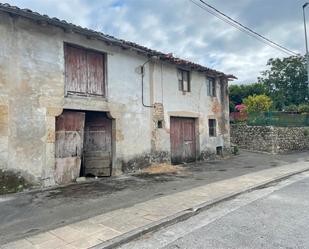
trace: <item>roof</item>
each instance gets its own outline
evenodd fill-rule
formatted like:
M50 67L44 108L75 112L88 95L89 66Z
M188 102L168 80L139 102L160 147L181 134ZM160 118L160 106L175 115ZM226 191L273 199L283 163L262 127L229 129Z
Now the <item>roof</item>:
M0 3L0 11L30 19L43 24L47 24L61 28L68 32L72 32L87 36L92 39L96 39L101 40L111 45L119 46L125 49L129 49L143 54L149 57L154 56L158 57L162 61L163 61L183 67L202 72L218 77L225 77L229 79L236 79L235 75L228 75L218 71L190 61L175 57L171 54L168 54L145 47L135 43L120 39L114 37L109 35L76 25L60 19L54 17L52 18L46 15L40 14L29 9L22 9L15 6L12 6L6 3L4 4Z

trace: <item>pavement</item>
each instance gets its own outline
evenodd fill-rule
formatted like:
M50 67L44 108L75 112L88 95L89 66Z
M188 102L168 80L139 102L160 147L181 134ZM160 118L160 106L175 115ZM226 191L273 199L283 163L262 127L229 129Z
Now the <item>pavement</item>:
M271 184L256 190L239 196L231 200L223 202L185 221L170 226L153 233L148 234L121 246L117 249L134 249L138 248L149 249L208 249L212 248L229 249L252 249L294 248L302 249L309 248L309 240L308 233L309 221L308 217L309 207L308 191L309 185L309 172L304 172L279 182Z
M0 203L0 212L3 206L12 207L15 212L9 214L9 209L6 214L1 212L0 231L2 242L9 238L9 243L4 242L0 249L15 248L89 248L95 246L95 248L112 248L135 238L145 233L190 217L218 202L228 199L246 191L251 190L269 183L309 169L309 165L307 153L299 153L287 155L275 156L254 153L242 152L241 156L236 157L226 160L209 163L188 165L189 173L178 175L143 175L117 179L108 185L108 181L99 181L87 184L69 186L65 188L34 193L27 193L31 196L39 195L42 202L38 204L34 198L23 206L14 206L20 199L27 198L27 194L7 196ZM48 205L59 203L59 212L63 211L70 207L72 212L69 217L78 217L79 221L74 222L66 217L70 221L52 228L44 223L46 212L50 211L47 221L53 217L57 220L66 214L52 212L57 208L52 208ZM55 191L54 197L65 196L78 199L80 206L76 206L77 203L73 201L61 206L59 202L62 198L53 203L50 197L51 191ZM30 226L41 227L37 230L15 235L16 231L7 236L12 229L17 228L17 232L22 231L23 227L32 227ZM14 214L18 215L17 210L26 210L29 216L17 219ZM93 212L87 212L90 217L86 218L79 212L87 208L93 208ZM126 184L130 191L126 191L126 186L117 184L123 183L123 179L130 180ZM97 206L103 200L102 206ZM43 222L38 220L43 217ZM149 197L146 193L152 193ZM122 197L129 192L128 196Z
M61 188L30 192L19 193L14 195L0 196L0 245L37 234L89 218L98 215L118 209L125 208L156 198L165 196L196 187L258 171L309 159L308 153L304 152L281 155L274 155L246 152L248 151L240 151L240 155L226 159L185 165L186 173L178 174L144 174L123 176L114 178L105 178L81 184L75 184Z

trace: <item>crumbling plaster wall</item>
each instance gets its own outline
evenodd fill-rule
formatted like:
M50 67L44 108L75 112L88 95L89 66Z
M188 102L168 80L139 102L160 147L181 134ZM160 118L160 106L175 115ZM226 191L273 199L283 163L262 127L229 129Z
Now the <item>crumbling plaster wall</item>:
M23 18L17 17L11 17L1 12L0 17L0 82L1 86L0 97L0 167L23 172L30 180L40 182L46 185L54 185L53 175L55 164L54 152L55 132L55 118L62 113L63 109L72 109L102 111L108 112L115 121L113 134L115 138L114 174L118 174L123 163L134 158L140 157L150 152L151 125L150 120L150 110L141 106L141 76L135 70L145 61L145 57L116 47L109 46L100 41L94 40L50 26L39 25ZM63 46L64 42L76 44L101 51L107 53L107 72L108 96L107 100L95 98L65 98L64 93L64 55ZM145 98L149 100L149 88L145 86ZM149 81L146 75L145 81Z
M154 151L170 151L170 116L190 117L197 118L198 122L197 126L198 134L198 144L197 149L200 154L201 159L205 159L214 154L218 145L228 149L230 145L229 136L229 125L228 104L227 81L216 78L216 97L211 97L207 95L206 77L204 73L200 73L195 71L191 71L191 91L184 93L178 89L177 67L159 62L154 65L154 103L161 103L164 110L164 125L163 129L155 129ZM208 119L215 118L217 121L217 137L209 137ZM155 117L154 122L157 122Z
M113 161L113 174L117 174L123 171L131 170L156 160L169 160L170 146L169 124L170 116L185 116L198 118L198 125L199 149L202 153L214 152L216 146L228 146L228 129L222 129L221 118L226 115L227 105L222 109L219 84L217 84L217 97L207 97L205 74L193 72L191 80L191 93L184 94L178 90L177 68L169 64L162 64L158 62L151 62L146 65L144 96L146 104L159 103L161 109L158 113L156 109L143 107L141 101L141 76L137 68L146 61L146 57L131 51L108 45L101 41L96 40L47 25L35 23L20 17L13 17L0 12L0 145L0 168L18 170L31 180L48 185L54 185L55 149L55 118L62 113L63 109L71 109L108 112L114 120L113 125L114 150ZM107 99L96 98L64 97L64 53L63 46L64 42L71 43L107 53ZM208 118L217 118L219 124L217 137L208 137ZM163 129L156 129L157 115L163 116Z
M1 167L8 169L13 169L21 172L32 181L43 179L49 174L48 169L44 167L46 163L47 142L47 119L46 115L47 109L44 105L44 97L53 97L62 93L58 88L63 80L63 74L58 74L61 61L58 51L60 48L60 44L56 42L52 44L52 40L48 38L54 36L53 32L48 36L40 35L40 43L38 40L39 28L35 29L19 18L12 18L5 14L0 14L0 40L1 54L0 56L1 74L5 76L1 79L1 92L3 109L7 110L7 124L6 133L1 130L1 137L6 136L6 141L1 141L1 146L6 152L1 154ZM54 86L51 91L50 86Z

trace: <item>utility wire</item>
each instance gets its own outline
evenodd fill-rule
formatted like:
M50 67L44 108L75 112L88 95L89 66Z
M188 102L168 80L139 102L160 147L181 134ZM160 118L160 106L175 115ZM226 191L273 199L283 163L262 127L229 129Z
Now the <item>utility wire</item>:
M239 30L262 42L267 45L268 45L285 53L291 55L298 55L297 53L261 35L255 31L250 28L247 27L239 22L228 16L214 7L202 0L198 0L200 1L200 3L192 0L190 0L191 2L206 11L211 14L230 25Z
M291 55L291 53L278 47L277 47L270 43L258 37L254 36L254 34L248 32L244 29L238 26L234 23L230 21L223 18L223 17L216 13L208 9L204 6L200 5L200 4L195 2L191 0L190 1L199 7L203 9L213 15L225 22L229 24L239 30L260 41L276 49L280 50L280 51L288 54Z
M262 35L261 35L255 31L248 27L244 25L232 18L225 14L209 4L202 0L199 1L208 7L212 9L221 15L235 23L245 29L259 37L273 44L274 45L279 47L293 54L297 55L297 53L275 42Z

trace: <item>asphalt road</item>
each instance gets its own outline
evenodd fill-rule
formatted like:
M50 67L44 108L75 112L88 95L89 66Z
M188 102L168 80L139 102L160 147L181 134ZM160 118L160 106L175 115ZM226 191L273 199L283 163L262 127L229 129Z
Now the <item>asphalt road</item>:
M309 156L307 152L296 153L285 155L272 155L253 153L242 151L239 156L235 156L226 160L222 160L186 165L187 170L185 174L176 175L172 174L164 174L127 176L112 178L104 178L97 181L81 184L76 184L62 188L28 193L22 193L0 197L0 245L21 238L37 234L47 230L59 227L116 209L123 208L161 196L171 194L217 181L232 178L245 174L294 162L308 160Z
M139 248L148 249L202 249L207 248L234 249L245 249L260 248L266 249L283 248L287 249L302 248L309 248L309 171L272 185L240 196L232 200L220 204L185 221L166 228L152 234L146 235L142 238L122 246L121 249L135 249Z

